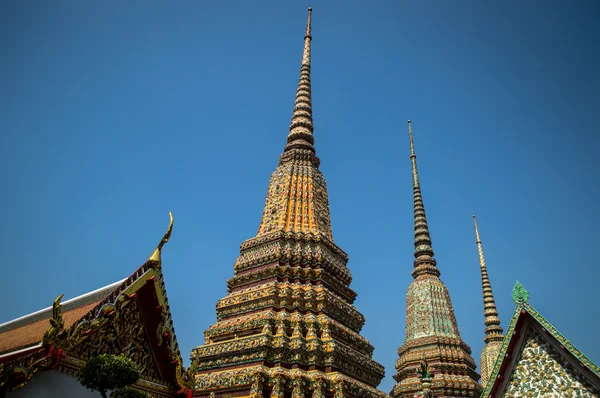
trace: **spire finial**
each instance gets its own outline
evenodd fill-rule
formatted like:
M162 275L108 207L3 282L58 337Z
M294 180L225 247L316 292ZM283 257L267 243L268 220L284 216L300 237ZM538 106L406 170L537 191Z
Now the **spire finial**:
M472 215L473 221L474 219L474 224L476 239L476 243L481 246L481 242L478 227L476 219L476 215ZM483 260L483 255L481 257ZM485 261L483 264L485 265Z
M417 277L424 274L432 274L436 276L440 275L439 271L436 266L436 262L433 257L434 253L431 244L431 239L426 218L419 180L414 145L411 121L408 119L408 127L410 146L410 156L412 168L413 191L414 199L414 241L415 249L414 254L415 258L414 265L415 268L412 273L413 277Z
M479 259L482 282L482 286L484 306L484 314L485 318L484 322L486 326L484 342L488 343L491 341L501 341L503 338L503 330L501 326L496 305L487 271L487 267L485 262L482 245L479 233L476 217L477 216L473 215L474 226Z
M305 37L311 37L311 21L312 7L309 7L308 10L308 14L306 30Z
M285 150L288 151L294 148L307 149L315 153L313 135L314 129L312 115L310 70L311 58L311 42L312 38L311 31L312 7L309 7L306 28L299 80L289 133Z
M411 122L412 121L408 120L408 127L410 146L410 156L412 165L412 169L413 187L419 187L419 182L417 166L416 161L416 156L414 146L413 136Z

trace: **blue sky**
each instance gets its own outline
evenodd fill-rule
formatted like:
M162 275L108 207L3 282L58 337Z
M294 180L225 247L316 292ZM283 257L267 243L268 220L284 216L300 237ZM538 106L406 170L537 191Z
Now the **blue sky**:
M187 363L190 350L203 342L203 330L215 321L215 304L224 294L241 242L256 234L270 177L285 143L298 78L307 5L313 5L312 81L316 148L328 184L334 240L349 254L357 307L368 319L362 333L375 345L375 358L387 368L381 390L392 389L396 350L404 339L405 299L412 266L412 195L406 119L412 119L424 201L442 280L449 287L462 335L478 363L484 328L479 268L471 215L476 212L491 280L504 328L514 309L510 294L517 278L530 292L532 304L596 363L600 362L600 348L594 337L599 326L597 249L600 235L598 135L598 111L600 104L598 2L438 2L278 1L168 2L140 1L119 2L0 2L0 129L3 141L0 152L4 228L0 230L3 276L0 280L0 323L50 305L60 292L71 298L128 276L151 253L168 224L168 210L176 216L172 239L164 249L164 272L178 339Z

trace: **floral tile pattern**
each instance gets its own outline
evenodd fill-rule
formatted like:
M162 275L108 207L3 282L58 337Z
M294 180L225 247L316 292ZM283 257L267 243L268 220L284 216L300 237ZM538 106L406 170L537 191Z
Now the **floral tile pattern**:
M509 381L504 397L508 398L529 397L576 397L589 398L598 397L600 390L594 388L579 371L578 371L551 345L549 341L536 331L533 327L529 327L526 333L524 348L521 353L514 371Z

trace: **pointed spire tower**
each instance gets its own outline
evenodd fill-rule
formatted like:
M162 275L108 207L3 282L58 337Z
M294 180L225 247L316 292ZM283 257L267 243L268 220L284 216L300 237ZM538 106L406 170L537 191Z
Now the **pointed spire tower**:
M481 369L481 386L486 385L499 353L504 337L499 317L486 267L481 240L475 215L473 215L475 234L481 272L485 322L483 323L486 325L484 341L485 345L481 353L480 359Z
M195 380L195 397L304 398L347 397L382 398L387 395L375 389L385 374L383 367L372 359L373 346L359 333L366 319L353 305L357 294L349 287L352 277L347 266L348 256L333 241L326 184L319 167L320 162L316 155L314 145L310 78L311 12L309 8L299 80L287 143L270 181L261 222L256 236L242 243L239 256L234 265L234 276L228 280L228 295L217 303L217 322L204 332L205 344L193 349L191 370Z
M404 344L398 349L399 358L396 363L397 374L393 377L397 382L390 394L393 398L411 398L422 389L417 369L421 361L425 360L433 370L433 377L430 390L439 397L477 397L481 392L481 388L477 381L479 377L475 370L476 365L471 355L471 348L462 341L448 290L439 277L440 273L436 264L422 198L411 125L408 121L414 202L414 268L412 272L413 280L408 289L406 299L406 332Z

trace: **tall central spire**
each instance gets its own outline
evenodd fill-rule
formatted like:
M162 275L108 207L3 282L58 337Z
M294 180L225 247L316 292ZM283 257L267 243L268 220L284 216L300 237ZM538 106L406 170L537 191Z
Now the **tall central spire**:
M421 191L418 173L411 122L412 121L408 120L408 127L410 146L410 155L412 170L412 177L414 204L414 254L415 258L414 265L415 268L412 273L413 277L418 277L419 275L428 274L439 276L440 273L436 266L436 262L433 257L434 253L432 248L432 244L427 222Z
M473 214L473 219L481 273L484 308L484 314L485 318L484 323L486 325L484 341L485 345L481 353L480 361L481 367L481 384L485 386L489 378L492 369L498 356L503 339L503 330L500 325L500 321L490 282L487 271L483 250L476 218Z
M312 114L311 91L310 69L311 67L311 20L312 8L308 8L308 14L302 59L299 80L291 123L285 151L288 151L294 148L305 148L315 152L313 135L314 129Z
M412 272L413 279L406 294L406 331L404 343L398 350L399 357L396 363L397 374L393 377L397 382L390 394L393 398L411 398L422 390L421 381L414 371L423 359L434 369L434 376L430 390L438 396L457 397L474 397L479 395L481 388L477 383L479 376L475 371L476 365L471 355L471 349L462 340L448 290L439 277L440 273L435 262L420 186L411 122L408 122L414 203L414 268Z
M205 332L205 343L192 352L197 398L240 396L253 398L328 397L333 392L336 397L384 398L385 394L375 388L384 376L384 368L372 359L373 346L359 333L366 319L353 305L356 294L350 287L352 277L347 265L348 255L333 242L326 182L319 168L320 163L314 149L310 76L311 12L309 7L298 88L286 146L271 177L260 226L256 236L242 243L239 256L234 265L234 276L227 281L228 295L217 302L217 322Z

